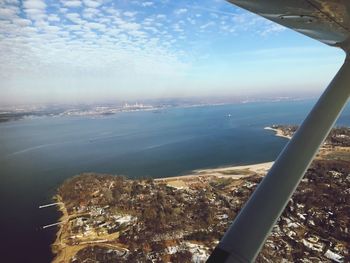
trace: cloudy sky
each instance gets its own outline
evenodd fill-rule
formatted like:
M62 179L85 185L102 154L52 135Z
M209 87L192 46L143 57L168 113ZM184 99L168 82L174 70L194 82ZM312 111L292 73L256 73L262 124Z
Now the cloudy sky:
M123 99L200 96L240 96L260 94L271 94L321 92L341 65L343 58L342 52L324 45L292 31L281 27L238 8L222 0L156 0L152 1L130 0L0 0L0 104L47 102L98 102Z

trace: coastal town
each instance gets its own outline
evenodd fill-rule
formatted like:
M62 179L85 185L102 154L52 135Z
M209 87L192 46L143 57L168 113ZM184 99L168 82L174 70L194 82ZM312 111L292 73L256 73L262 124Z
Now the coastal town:
M132 103L125 102L124 104L118 103L113 104L91 105L57 105L49 107L45 105L34 105L4 109L0 109L0 123L5 122L19 120L27 118L50 117L100 117L112 115L123 112L151 111L155 111L165 109L171 106L170 105L162 104L157 104L153 105L149 104L136 102Z
M219 168L195 171L187 176L153 179L130 180L121 176L88 173L79 175L65 181L58 189L55 199L62 213L56 240L51 247L56 257L53 262L205 262L207 258L253 191L266 174L273 162L260 164ZM257 262L308 262L349 262L350 245L350 128L334 128L300 184L275 227L258 257ZM296 130L297 126L287 126L273 125L269 129L284 137L291 137Z

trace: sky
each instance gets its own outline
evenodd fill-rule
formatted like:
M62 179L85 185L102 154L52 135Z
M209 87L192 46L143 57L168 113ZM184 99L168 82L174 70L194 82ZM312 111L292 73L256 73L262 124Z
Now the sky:
M325 88L341 65L344 58L343 51L325 45L293 31L280 26L237 7L223 0L143 0L5 0L0 0L0 104L68 102L97 102L134 99L203 97L252 96L278 96L308 94L318 94Z

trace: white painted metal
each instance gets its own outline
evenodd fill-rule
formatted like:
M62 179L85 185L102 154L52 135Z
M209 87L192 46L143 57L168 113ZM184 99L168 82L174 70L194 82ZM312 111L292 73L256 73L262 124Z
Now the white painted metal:
M277 23L289 28L329 45L340 47L346 50L349 45L350 25L350 15L349 11L350 7L350 1L346 0L283 0L227 0L234 4Z

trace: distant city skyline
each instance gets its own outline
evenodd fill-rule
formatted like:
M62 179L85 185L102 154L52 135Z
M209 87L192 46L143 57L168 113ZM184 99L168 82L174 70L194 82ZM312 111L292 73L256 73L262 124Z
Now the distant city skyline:
M64 1L42 0L2 0L0 4L0 48L1 52L0 69L0 104L35 103L73 103L166 98L245 96L275 96L311 94L318 94L325 88L340 66L344 58L342 51L325 45L238 8L224 0L180 1L159 0L155 1L68 0Z

